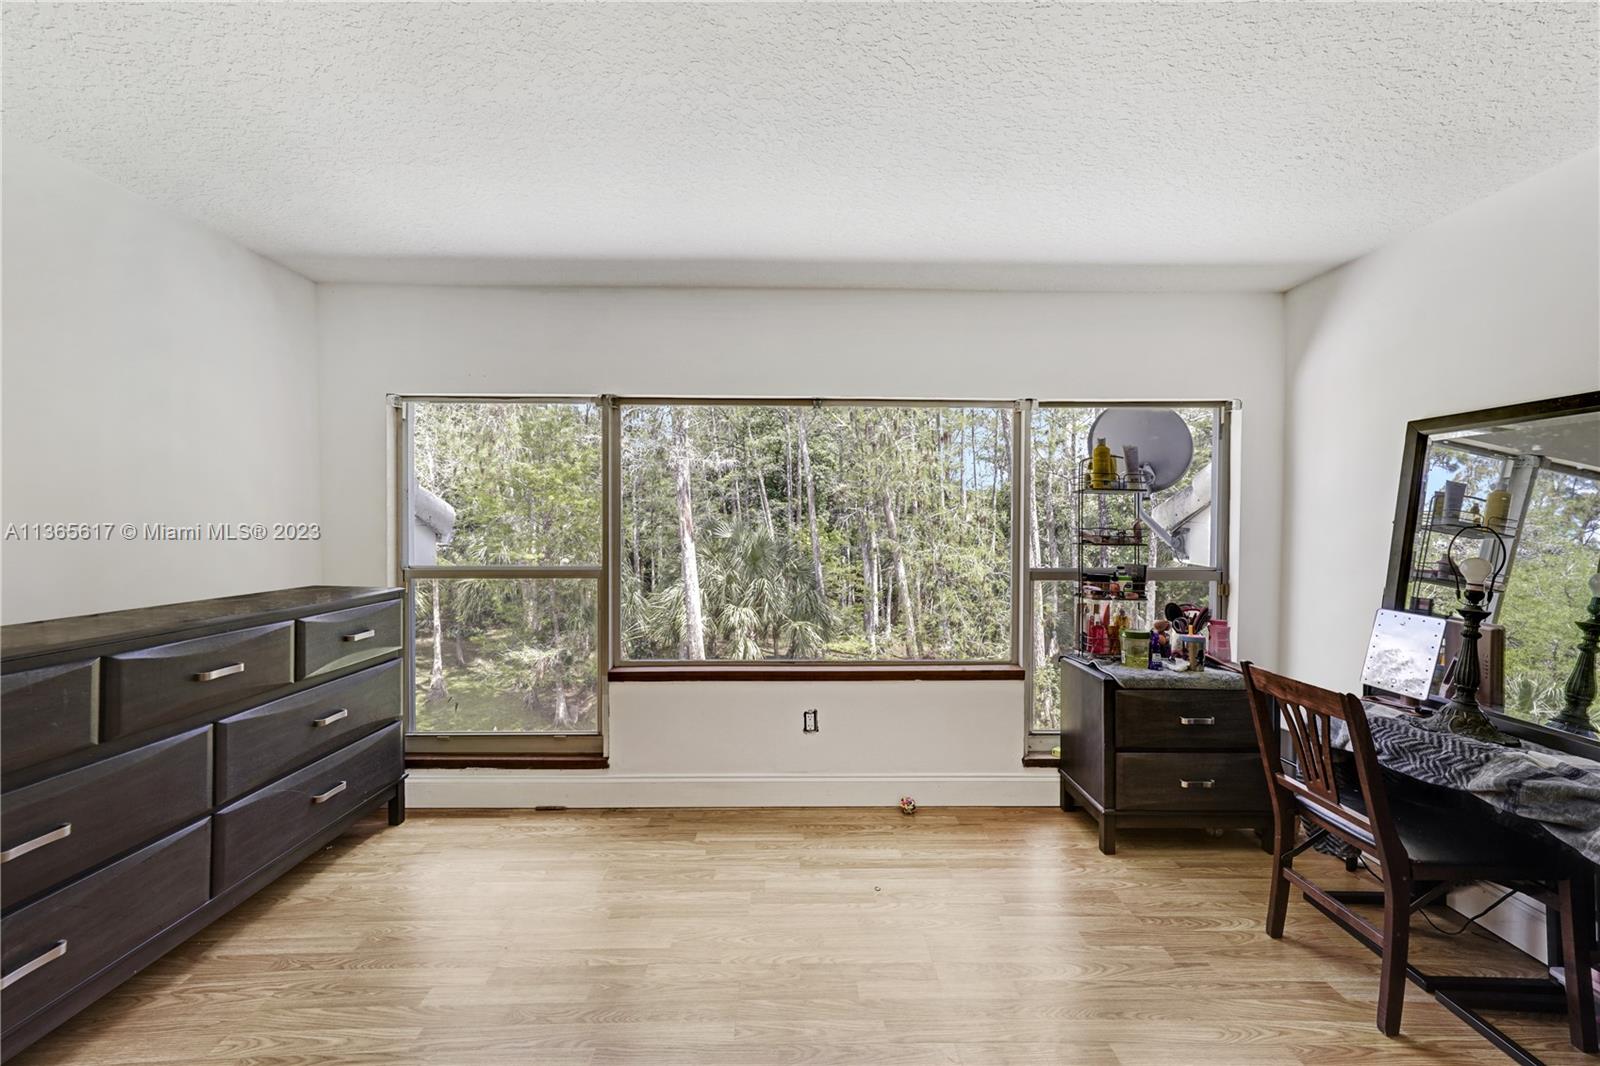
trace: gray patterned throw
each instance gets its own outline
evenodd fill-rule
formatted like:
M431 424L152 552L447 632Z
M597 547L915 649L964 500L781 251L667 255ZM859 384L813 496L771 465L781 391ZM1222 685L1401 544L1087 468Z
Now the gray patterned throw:
M1412 716L1377 704L1365 703L1370 731L1381 765L1417 780L1469 792L1503 812L1541 823L1549 832L1592 861L1600 863L1600 763L1530 744L1510 748L1457 735L1418 729Z
M1118 663L1096 661L1094 666L1114 680L1123 689L1193 689L1238 690L1245 688L1242 674L1208 667L1202 672L1126 667Z

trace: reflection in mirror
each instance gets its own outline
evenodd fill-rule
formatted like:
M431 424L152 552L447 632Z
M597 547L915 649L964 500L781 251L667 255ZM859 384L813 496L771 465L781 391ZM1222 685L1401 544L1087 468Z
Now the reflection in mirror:
M1482 535L1482 526L1500 535L1509 549L1506 563L1494 584L1490 623L1479 646L1484 676L1480 700L1524 721L1594 732L1593 682L1585 705L1579 649L1589 636L1582 624L1590 622L1591 580L1600 565L1600 411L1589 410L1427 433L1404 594L1405 609L1452 618L1458 608L1461 574L1445 555L1451 539L1463 531L1478 532L1485 553L1494 538ZM1447 635L1436 696L1448 697L1451 637L1460 634L1458 618ZM1585 667L1592 679L1592 658Z

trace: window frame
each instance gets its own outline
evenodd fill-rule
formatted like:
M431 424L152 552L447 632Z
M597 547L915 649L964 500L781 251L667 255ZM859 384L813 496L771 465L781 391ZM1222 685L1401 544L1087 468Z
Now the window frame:
M613 448L607 480L611 515L615 516L607 562L610 573L610 612L617 623L611 627L611 679L630 681L714 680L769 680L776 671L793 680L837 680L1020 679L1020 567L1025 559L1025 524L1017 520L1026 499L1019 503L1018 460L1025 438L1025 401L861 398L651 397L611 397L609 436ZM679 406L752 407L884 407L988 409L1011 412L1010 496L1012 523L1009 557L1011 633L1007 657L1000 659L881 660L861 661L816 659L700 660L630 659L623 654L621 618L622 412L625 407L675 407Z
M1160 401L1156 400L1106 401L1053 400L1033 402L1028 421L1031 429L1032 411L1070 408L1103 410L1115 407L1211 408L1216 412L1213 426L1212 461L1214 472L1211 532L1211 567L1149 567L1146 576L1148 581L1209 581L1212 588L1210 607L1214 618L1227 619L1231 594L1229 551L1233 469L1232 458L1232 413L1240 407L1239 401ZM1025 756L1046 754L1059 739L1059 730L1042 730L1033 728L1038 665L1037 650L1032 645L1031 622L1039 583L1051 581L1077 581L1080 573L1076 567L1029 566L1026 570L1025 608L1016 622L1024 652L1023 730L1025 739ZM1030 480L1033 476L1030 434L1026 475ZM1022 640L1020 630L1026 626L1028 639ZM1034 517L1030 512L1027 517L1030 524Z
M609 713L607 634L609 629L605 542L611 523L607 512L605 463L607 423L605 397L560 395L390 395L391 408L396 412L396 451L398 480L396 520L396 575L405 593L406 646L413 651L405 656L405 744L408 755L417 754L422 764L431 756L461 755L491 757L530 756L572 757L593 755L603 761L608 755ZM594 406L600 418L601 446L601 557L591 564L457 566L453 565L412 566L413 531L411 491L415 484L415 407L423 403L472 403ZM416 582L427 580L592 580L595 584L596 648L596 730L576 733L418 732L416 728L416 662L414 653L416 629Z
M1213 452L1214 474L1211 566L1150 568L1150 580L1211 581L1213 616L1226 619L1231 592L1229 548L1233 477L1232 444L1234 400L1085 400L779 397L451 393L389 395L395 477L395 578L406 594L407 647L415 647L415 580L579 578L596 581L597 728L595 733L547 734L415 733L415 655L405 656L407 751L427 755L536 756L596 756L603 762L609 752L610 683L642 681L729 681L1021 680L1024 757L1049 751L1057 732L1033 730L1036 658L1030 625L1038 582L1077 580L1076 568L1031 566L1027 541L1034 520L1029 489L1033 475L1033 422L1036 411L1057 408L1165 407L1215 409ZM906 407L988 408L1011 411L1010 655L1000 660L883 660L864 662L833 660L641 660L624 658L621 627L622 409L631 406ZM493 566L411 566L415 404L472 403L593 404L600 414L601 482L601 557L595 565Z

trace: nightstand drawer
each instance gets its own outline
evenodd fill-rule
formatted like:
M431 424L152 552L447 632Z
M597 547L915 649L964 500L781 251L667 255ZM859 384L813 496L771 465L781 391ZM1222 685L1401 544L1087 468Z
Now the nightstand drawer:
M5 985L0 997L7 1031L207 902L208 898L209 822L203 820L144 848L9 915L0 924L0 938L4 944L0 967Z
M105 660L105 738L110 739L186 718L208 709L226 705L291 684L294 680L293 657L293 622L285 621L115 655Z
M216 813L213 863L215 892L222 892L301 843L355 811L373 794L400 777L403 771L403 745L400 725L395 723L253 793Z
M297 677L303 679L335 671L396 654L404 644L404 618L400 601L386 602L306 617L297 621Z
M95 745L98 733L100 668L98 658L85 661L6 674L0 682L0 770L10 771L49 760Z
M1116 755L1116 807L1120 810L1160 810L1164 811L1217 810L1239 811L1266 810L1267 798L1264 773L1259 755L1252 753L1222 753L1182 752L1178 753L1125 753Z
M225 803L382 725L399 718L402 707L403 665L397 660L228 717L217 724L217 801Z
M1115 736L1117 750L1180 750L1256 749L1257 743L1244 693L1204 694L1176 691L1142 691L1124 690L1117 694L1115 705Z
M207 726L54 776L4 794L0 827L0 896L6 909L79 874L85 870L205 814L211 807L211 734Z

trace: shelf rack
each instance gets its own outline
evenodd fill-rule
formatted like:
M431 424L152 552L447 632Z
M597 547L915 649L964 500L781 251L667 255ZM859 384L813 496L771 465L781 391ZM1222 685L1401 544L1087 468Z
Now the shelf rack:
M1150 607L1147 594L1146 572L1151 558L1152 538L1147 535L1139 514L1148 490L1142 487L1091 488L1085 471L1074 486L1074 559L1079 577L1073 588L1072 650L1079 659L1110 661L1121 657L1120 639L1091 648L1090 634L1098 623L1091 623L1091 612L1098 616L1109 610L1114 617L1120 612L1127 617L1127 627L1147 631L1150 627ZM1136 587L1139 595L1130 599L1125 592L1113 596L1108 588L1113 581ZM1107 508L1098 504L1111 504L1118 513L1114 521L1105 514ZM1096 513L1090 518L1085 510L1094 503Z

